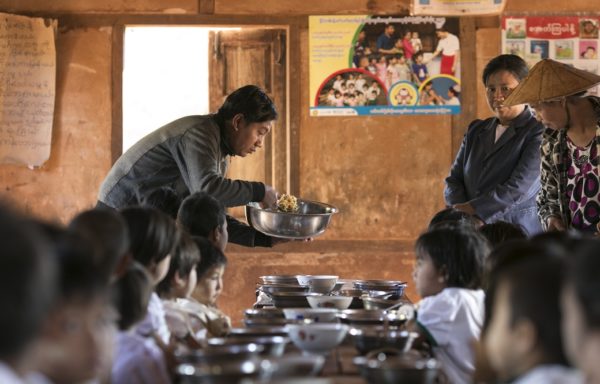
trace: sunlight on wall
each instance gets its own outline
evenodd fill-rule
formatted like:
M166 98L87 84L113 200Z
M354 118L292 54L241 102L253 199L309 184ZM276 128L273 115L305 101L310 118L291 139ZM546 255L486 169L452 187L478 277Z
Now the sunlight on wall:
M195 27L151 27L138 26L125 28L123 88L123 152L140 139L149 133L169 122L183 116L209 113L208 90L208 42L209 28Z

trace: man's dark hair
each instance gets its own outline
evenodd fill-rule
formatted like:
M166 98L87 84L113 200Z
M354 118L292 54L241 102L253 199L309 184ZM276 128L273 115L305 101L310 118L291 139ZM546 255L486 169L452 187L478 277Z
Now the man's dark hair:
M140 205L142 206L154 208L167 214L174 220L176 219L178 211L182 201L182 199L173 188L167 187L163 187L152 190L140 198Z
M118 279L112 286L113 303L119 314L119 318L118 325L120 330L127 330L140 321L146 316L148 304L152 291L152 280L146 269L137 262L133 262L128 268L123 276Z
M208 237L211 231L225 224L226 218L225 208L222 203L210 195L204 192L196 192L187 197L182 203L178 213L178 222L181 227L193 236L199 236Z
M194 240L186 232L182 232L180 239L171 258L169 270L164 279L160 282L156 288L157 293L161 296L169 294L172 288L173 279L177 273L182 278L187 277L195 266L200 262L200 252Z
M0 246L1 250L0 265L0 299L3 309L0 319L0 360L7 361L17 359L39 332L41 324L53 302L56 283L56 267L53 249L37 225L33 222L24 219L0 206Z
M528 75L529 70L525 61L519 56L511 54L502 54L490 60L485 67L482 76L483 85L486 86L490 76L498 71L505 70L509 72L520 82Z
M129 207L122 210L121 213L127 223L130 237L130 250L133 258L144 266L149 267L160 262L172 253L179 239L180 234L173 220L166 214L155 209L140 207Z
M503 221L498 221L493 223L483 225L479 228L479 232L487 239L492 247L493 248L509 240L522 240L528 238L521 226L511 223Z
M219 109L216 115L217 121L221 124L231 119L236 115L241 113L247 123L252 123L270 121L276 119L278 115L274 103L264 91L255 85L246 85L236 90L227 96L223 104Z
M490 251L487 241L473 229L463 226L452 226L435 228L424 233L417 239L416 248L417 255L428 254L438 271L444 271L447 278L446 283L448 287L454 287L472 289L477 289L481 288L484 261Z
M592 329L600 329L600 240L594 239L584 239L579 241L575 247L569 265L568 281L574 286L575 294L579 301L581 306L586 324Z
M544 363L568 365L563 350L560 327L561 321L561 315L559 298L564 274L564 254L563 249L552 244L545 245L524 240L515 240L499 247L496 253L496 261L490 273L490 281L489 288L486 294L486 319L484 325L484 331L489 325L490 320L494 314L494 302L497 298L498 287L505 283L509 291L510 315L510 323L513 327L519 320L528 319L535 327L538 347L544 352Z
M82 237L92 245L94 255L95 269L99 274L103 274L107 281L113 273L120 259L126 255L129 250L129 234L127 224L122 216L115 210L92 209L81 213L74 218L70 223L68 227L69 232L74 233Z
M196 269L198 278L199 279L211 268L215 266L227 265L227 259L223 252L212 244L209 240L204 237L199 237L197 236L193 238L197 246L200 251L201 256L200 261L197 265Z

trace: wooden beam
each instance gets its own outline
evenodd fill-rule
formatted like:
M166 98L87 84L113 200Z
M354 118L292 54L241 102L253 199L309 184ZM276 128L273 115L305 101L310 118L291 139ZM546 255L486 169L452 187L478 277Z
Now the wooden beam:
M112 49L111 72L112 76L111 83L111 108L112 112L111 137L111 161L113 165L121 155L123 143L123 104L122 106L123 72L124 40L124 31L125 29L123 24L115 24L112 29Z
M215 0L199 0L198 3L198 13L200 14L204 14L213 15L215 12Z
M461 114L452 116L452 162L460 146L465 132L469 124L476 116L477 109L476 68L476 41L475 37L476 31L476 17L462 17L459 22L460 28L460 64L461 72L460 76L461 82Z
M308 83L308 79L301 79L301 70L293 67L302 62L303 55L307 55L306 48L301 45L301 35L302 31L307 31L308 27L308 21L305 17L303 25L291 25L289 29L288 38L288 46L287 53L288 57L287 64L288 82L287 87L288 109L287 114L288 118L289 136L289 162L288 175L289 184L288 188L290 193L296 195L300 195L300 128L303 104L301 98L304 97L304 92L298 91L307 88L303 85ZM294 93L290 90L296 90Z

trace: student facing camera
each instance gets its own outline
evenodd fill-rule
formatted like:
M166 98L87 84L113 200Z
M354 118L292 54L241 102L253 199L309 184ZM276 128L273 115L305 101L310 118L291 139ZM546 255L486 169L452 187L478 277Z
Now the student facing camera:
M568 384L582 382L580 375L568 366L564 353L560 334L561 318L561 311L559 307L559 296L564 268L563 250L555 246L543 246L539 243L515 240L500 247L495 253L495 263L490 274L490 285L486 299L487 310L483 344L489 363L501 382L510 382L514 384L555 383Z
M486 240L474 230L463 226L433 228L419 237L416 244L416 263L413 275L417 292L422 298L417 311L417 325L416 329L432 348L434 357L440 361L443 371L451 383L469 383L474 369L474 353L472 349L473 342L479 339L484 317L484 293L481 289L483 264L489 250Z

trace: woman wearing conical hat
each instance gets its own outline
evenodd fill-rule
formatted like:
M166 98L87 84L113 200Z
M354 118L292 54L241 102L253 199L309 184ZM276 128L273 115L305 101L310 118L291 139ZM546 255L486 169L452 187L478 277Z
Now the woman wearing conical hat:
M531 235L542 231L537 214L536 197L540 188L540 147L544 128L536 119L530 108L523 104L506 107L502 104L510 92L528 75L528 67L524 60L515 55L505 54L496 57L488 62L483 72L483 82L486 89L486 99L494 116L484 120L475 120L470 125L446 180L444 195L446 204L476 217L487 223L503 221L518 225Z
M544 134L541 150L542 161L541 178L542 187L537 199L538 211L542 224L546 230L565 230L570 228L589 233L598 233L598 225L600 221L600 178L598 168L600 164L600 98L584 95L586 90L600 83L600 76L546 58L532 68L528 76L505 101L506 106L528 103L537 111L538 117L547 128Z

